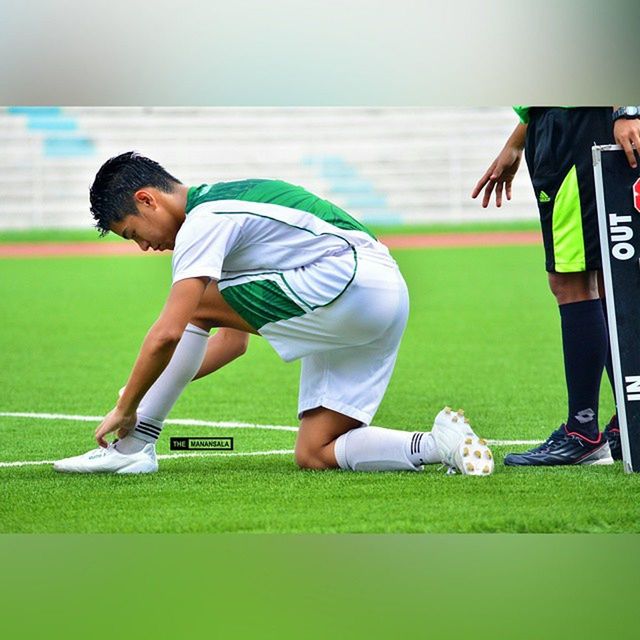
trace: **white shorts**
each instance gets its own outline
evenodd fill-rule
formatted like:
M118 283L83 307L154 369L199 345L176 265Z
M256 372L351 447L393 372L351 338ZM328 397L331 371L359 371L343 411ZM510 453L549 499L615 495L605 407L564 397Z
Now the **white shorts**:
M302 359L298 414L322 406L351 417L366 425L370 423L382 400L393 371L402 335L408 318L409 302L407 287L396 263L383 245L375 247L357 248L357 268L353 277L353 255L349 253L327 257L305 269L305 273L285 274L290 282L304 277L309 289L321 290L322 279L332 279L326 286L340 290L352 276L352 281L335 301L298 316L264 325L259 331L285 361ZM304 284L297 280L298 291Z

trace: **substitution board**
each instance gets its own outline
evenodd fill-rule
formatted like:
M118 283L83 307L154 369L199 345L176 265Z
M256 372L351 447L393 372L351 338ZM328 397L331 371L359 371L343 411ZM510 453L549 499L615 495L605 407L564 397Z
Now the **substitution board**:
M614 374L614 383L623 454L623 464L626 472L640 471L640 168L632 169L629 165L625 154L619 145L593 146L593 158L600 237L611 349Z

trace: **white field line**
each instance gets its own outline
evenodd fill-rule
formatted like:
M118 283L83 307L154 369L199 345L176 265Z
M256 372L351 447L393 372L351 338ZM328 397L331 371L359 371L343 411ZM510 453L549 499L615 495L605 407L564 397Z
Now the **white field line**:
M293 454L295 450L272 450L268 451L241 452L223 453L212 453L198 452L171 454L156 455L158 459L190 458L197 457L239 457L256 456L279 455L286 455ZM36 461L26 461L0 462L0 467L16 467L32 465L47 465L52 464L56 461L50 460L40 460Z
M297 432L298 428L293 426L275 425L265 425L254 423L218 421L209 421L190 419L168 419L164 423L176 425L231 429L259 429ZM26 412L0 412L0 417L13 417L46 420L64 420L80 422L100 422L104 416L89 416L66 414L36 413ZM273 450L271 451L220 453L209 453L199 452L157 455L158 459L165 459L195 457L229 457L275 455L284 455L293 454L294 450ZM496 446L529 445L540 444L539 440L495 440L487 439L488 443ZM55 461L43 460L23 461L0 462L0 467L16 467L30 465L51 464Z

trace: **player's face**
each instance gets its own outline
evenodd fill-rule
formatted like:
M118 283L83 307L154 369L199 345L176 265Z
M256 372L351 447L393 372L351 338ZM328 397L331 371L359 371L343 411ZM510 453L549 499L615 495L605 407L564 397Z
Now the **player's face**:
M111 230L125 239L135 241L144 252L150 249L156 251L173 250L176 236L179 226L175 218L163 204L152 198L149 202L136 200L138 215L128 215L122 220L112 225Z
M157 251L162 251L168 249L173 249L175 235L173 238L164 232L162 228L155 224L144 215L129 215L119 222L113 224L111 230L125 239L135 241L144 252L150 249Z

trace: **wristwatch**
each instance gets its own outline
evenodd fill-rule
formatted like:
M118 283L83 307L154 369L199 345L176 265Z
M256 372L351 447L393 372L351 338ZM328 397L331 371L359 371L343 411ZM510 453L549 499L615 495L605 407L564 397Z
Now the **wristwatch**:
M613 112L612 117L613 122L614 122L621 118L630 119L635 119L640 118L640 106L624 106L619 108Z

